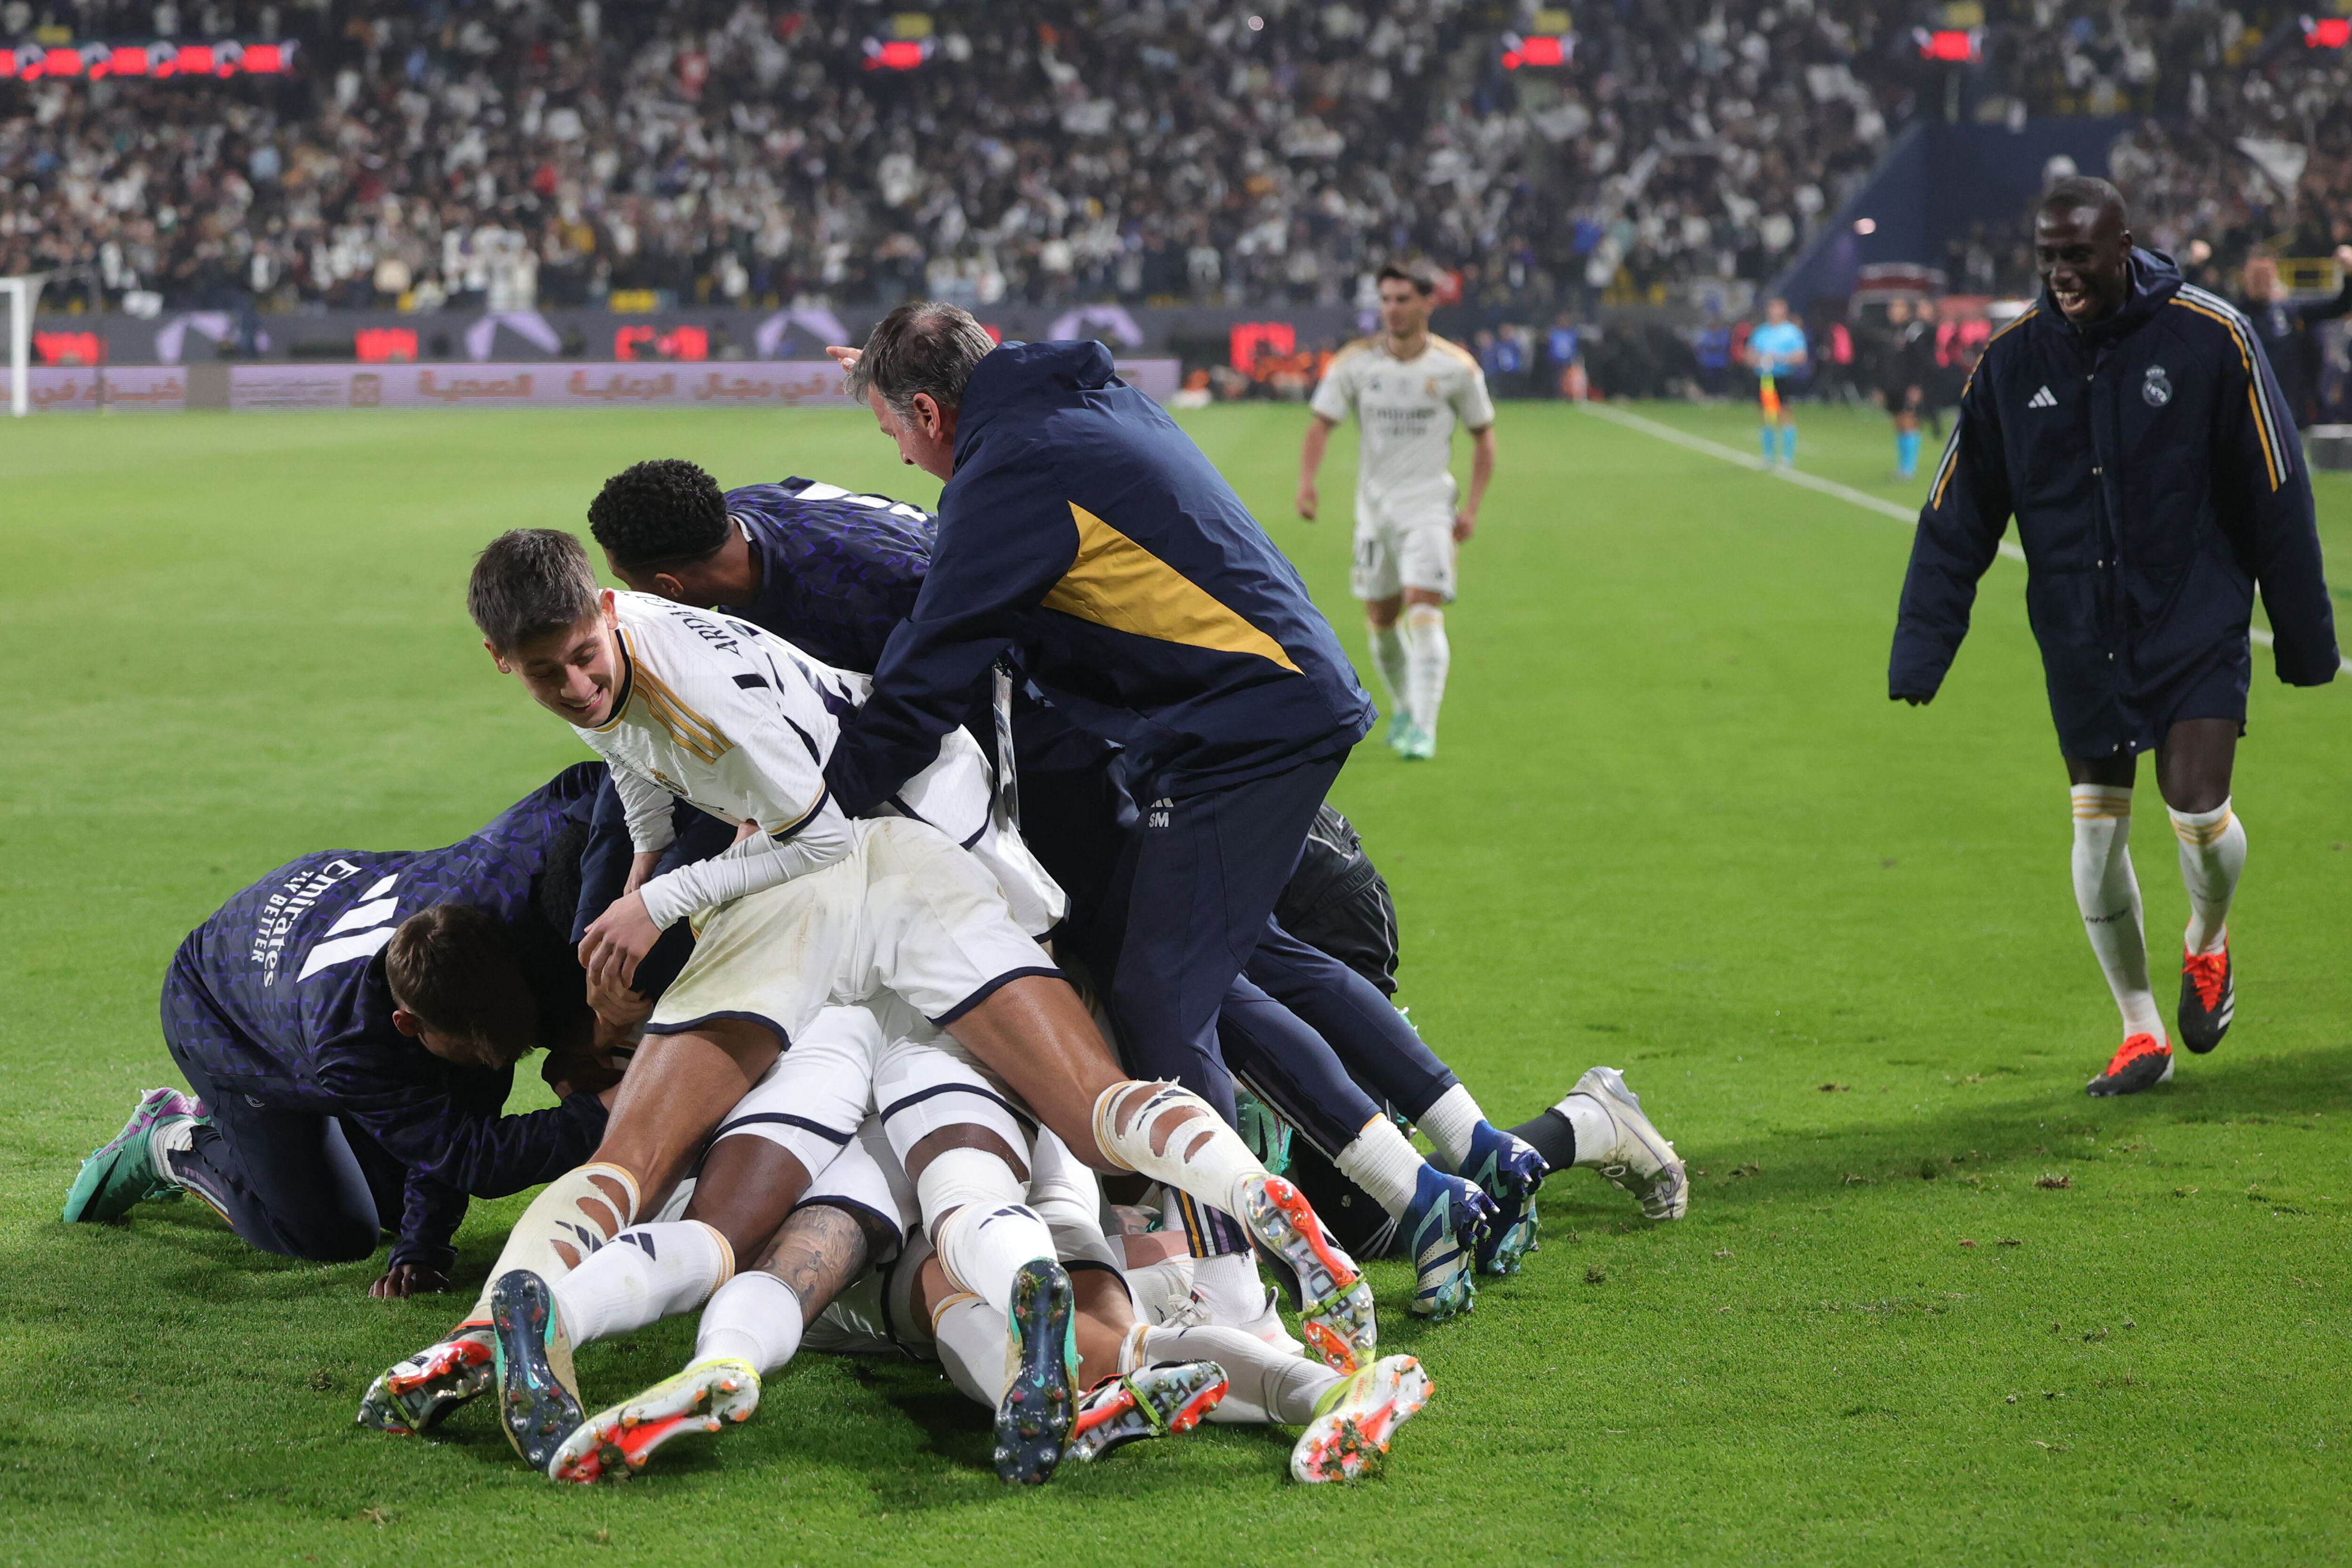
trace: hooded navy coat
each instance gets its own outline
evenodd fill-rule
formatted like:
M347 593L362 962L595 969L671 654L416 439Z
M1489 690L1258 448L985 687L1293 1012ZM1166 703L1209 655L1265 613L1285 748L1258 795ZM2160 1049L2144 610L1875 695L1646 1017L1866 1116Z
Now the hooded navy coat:
M1370 730L1374 712L1333 632L1297 573L1208 458L1155 402L1117 378L1109 352L1097 342L1004 344L979 361L964 394L954 443L954 473L941 493L933 555L910 616L889 636L868 702L845 722L825 770L835 797L852 815L871 810L936 755L939 738L966 716L976 687L1000 654L1013 650L1029 679L1079 728L1127 749L1130 775L1153 795L1185 795L1255 780L1344 753Z
M1890 668L1891 697L1932 698L1967 632L1976 590L2013 514L2028 565L2027 602L2063 755L2095 759L2153 748L2174 721L2198 718L2243 719L2251 670L2249 624L2257 584L2272 625L2278 676L2291 685L2320 685L2335 678L2338 656L2305 464L2281 391L2247 321L2221 299L2184 284L2169 257L2135 248L2125 304L2084 328L2070 323L2047 295L1991 340L1962 394L1961 411L1922 510L1901 599Z

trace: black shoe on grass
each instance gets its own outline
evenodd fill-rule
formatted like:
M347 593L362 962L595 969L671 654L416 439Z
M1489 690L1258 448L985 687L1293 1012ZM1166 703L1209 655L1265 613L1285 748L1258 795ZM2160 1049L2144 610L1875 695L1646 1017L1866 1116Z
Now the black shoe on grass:
M2095 1098L2137 1093L2170 1080L2173 1070L2173 1056L2168 1044L2150 1034L2133 1034L2126 1038L2108 1064L2105 1071L2086 1084L2086 1092Z
M2218 1047L2231 1023L2234 1005L2233 974L2227 942L2217 953L2184 955L2178 1017L2180 1042L2196 1054L2207 1053Z

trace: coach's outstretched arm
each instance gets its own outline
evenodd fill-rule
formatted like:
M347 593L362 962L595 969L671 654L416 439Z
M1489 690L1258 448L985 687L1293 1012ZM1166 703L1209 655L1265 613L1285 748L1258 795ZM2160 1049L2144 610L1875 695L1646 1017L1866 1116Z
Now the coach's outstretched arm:
M869 701L844 722L824 773L834 798L851 816L866 815L938 756L940 739L971 712L976 692L996 658L1018 638L1021 618L1033 611L1075 564L1080 537L1068 500L1047 482L1050 467L972 463L983 443L1017 443L1026 438L1019 432L990 429L960 445L958 467L971 477L951 479L940 506L944 524L912 615L894 630L884 650Z
M2315 523L2314 500L2295 427L2284 413L2286 405L2259 342L2252 342L2252 362L2224 359L2224 384L2217 404L2214 458L2216 506L2240 555L2240 564L2256 577L2273 635L2276 674L2287 685L2312 686L2331 682L2339 668L2339 655Z
M1952 441L1934 477L1928 500L1921 511L1899 607L1889 672L1889 698L1921 705L1935 697L1967 632L1979 581L1992 563L2011 515L2011 502L1999 421L1993 404L1989 352L1964 390Z

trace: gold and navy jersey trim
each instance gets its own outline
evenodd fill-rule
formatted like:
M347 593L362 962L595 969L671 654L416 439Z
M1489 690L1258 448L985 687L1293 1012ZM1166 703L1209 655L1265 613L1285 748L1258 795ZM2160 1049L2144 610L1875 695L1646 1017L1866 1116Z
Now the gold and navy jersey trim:
M1162 642L1264 658L1296 674L1303 673L1280 643L1107 521L1074 502L1069 503L1080 541L1073 564L1041 601L1042 606L1110 628Z
M684 750L706 764L715 765L734 743L655 675L635 657L627 628L618 629L625 668L624 686L611 718L594 732L608 732L624 720L632 702L642 698L646 715Z
M2263 448L2272 490L2276 491L2294 468L2284 443L2280 437L2281 422L2265 390L2253 352L2251 330L2243 316L2224 300L2200 289L2184 285L2169 302L2221 323L2237 350L2248 384L2247 395Z
M1474 372L1483 373L1475 355L1463 346L1433 332L1429 336L1432 344L1456 358Z
M830 788L822 788L814 802L795 819L781 826L764 830L772 839L780 844L786 842L795 836L814 819L830 798Z
M1989 337L1976 366L1965 380L1961 390L1962 412L1954 421L1954 426L1933 479L1928 505L1930 510L1939 508L1955 467L1965 415L1965 400L1976 374L1981 368L1994 343L2022 326L2039 313L2039 304L2030 307L2014 321Z

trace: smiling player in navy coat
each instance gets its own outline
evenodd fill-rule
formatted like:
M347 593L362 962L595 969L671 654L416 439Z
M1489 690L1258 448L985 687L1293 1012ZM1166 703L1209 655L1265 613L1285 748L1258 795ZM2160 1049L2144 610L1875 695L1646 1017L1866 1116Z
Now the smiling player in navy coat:
M1890 669L1890 697L1920 705L1935 696L1966 632L1977 585L2013 515L2028 563L2027 603L2073 791L2074 889L2085 927L2123 1015L2125 1042L2087 1090L2095 1096L2135 1092L2170 1079L2174 1057L2150 984L2127 838L2137 752L2153 749L2191 901L2178 1012L2180 1037L2193 1052L2213 1049L2229 1026L2235 998L2226 920L2245 854L2245 833L2231 808L2231 782L2252 673L2249 624L2257 586L2271 623L2279 679L2304 687L2332 681L2340 665L2306 470L2291 416L2254 332L2225 300L2185 284L2169 257L2134 247L2120 195L2104 180L2071 177L2052 186L2035 219L2035 249L2045 289L2036 305L1992 339L1963 393L1961 413L1923 509L1902 596Z

